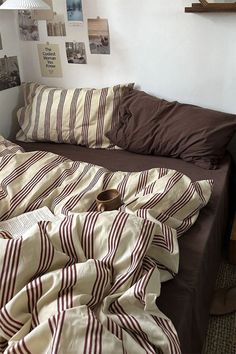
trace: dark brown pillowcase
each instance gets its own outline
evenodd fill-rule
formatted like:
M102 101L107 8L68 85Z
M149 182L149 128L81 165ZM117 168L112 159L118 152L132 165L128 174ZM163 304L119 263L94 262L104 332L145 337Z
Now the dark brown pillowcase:
M132 152L143 154L150 154L180 158L186 161L194 163L202 168L211 169L216 169L225 153L226 148L236 129L236 117L235 115L207 109L192 105L175 102L169 102L165 100L154 97L142 91L134 90L124 93L119 110L119 123L111 129L107 136L112 142L122 148Z

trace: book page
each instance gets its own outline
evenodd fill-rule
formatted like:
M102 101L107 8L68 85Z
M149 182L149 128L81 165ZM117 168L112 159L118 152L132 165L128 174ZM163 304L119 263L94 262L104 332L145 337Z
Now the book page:
M30 212L25 213L19 216L15 217L11 219L0 222L0 231L2 230L10 233L13 237L17 237L22 235L24 233L34 225L41 221L52 221L56 219L57 217L50 211L48 207L42 207L42 208L34 210Z

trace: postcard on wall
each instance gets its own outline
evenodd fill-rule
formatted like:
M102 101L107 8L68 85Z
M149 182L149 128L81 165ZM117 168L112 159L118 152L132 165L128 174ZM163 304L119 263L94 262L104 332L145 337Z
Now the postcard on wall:
M228 3L230 4L235 3L235 0L206 0L208 1L204 0L203 1L201 0L199 1L205 5L213 3L214 4L219 3L217 4L222 3Z
M65 43L66 47L66 51L68 63L77 64L87 64L86 52L85 47L85 43L81 42L67 42Z
M67 17L69 24L74 24L83 22L83 13L82 0L66 0L67 12Z
M98 18L96 19L88 19L88 30L89 42L91 54L110 54L110 44L109 31L108 20L106 19L102 19Z
M60 15L54 14L54 15L52 20L47 20L47 32L48 36L66 36L66 31L64 15Z
M49 5L51 9L49 10L32 10L32 19L37 20L49 20L53 19L54 14L53 9L53 7L52 0L45 0L43 1Z
M43 77L62 77L62 70L60 57L59 46L58 44L38 44L38 52L41 70L41 73Z
M30 10L29 12L28 10L25 11L19 11L18 13L19 27L20 39L24 41L39 41L39 34L38 27L38 23L37 21L32 19Z
M4 49L3 48L2 44L2 40L1 33L0 34L0 50Z
M9 57L5 56L2 58L0 58L0 91L8 89L16 86L20 86L21 84L19 69L18 63L17 56L15 56Z

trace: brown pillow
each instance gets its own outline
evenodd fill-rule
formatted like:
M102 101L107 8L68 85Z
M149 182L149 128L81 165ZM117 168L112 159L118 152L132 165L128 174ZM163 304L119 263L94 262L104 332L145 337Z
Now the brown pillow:
M236 116L234 115L203 108L197 106L175 102L169 102L165 100L154 97L142 91L133 90L124 94L119 110L119 123L111 129L107 135L112 142L122 148L136 153L145 154L150 154L174 157L178 157L186 161L194 163L199 166L208 169L215 169L224 155L226 148L234 133L236 128Z

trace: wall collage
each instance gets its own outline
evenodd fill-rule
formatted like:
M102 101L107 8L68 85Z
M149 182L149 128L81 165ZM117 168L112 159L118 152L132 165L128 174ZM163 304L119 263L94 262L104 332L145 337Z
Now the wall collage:
M56 13L53 9L53 0L43 0L50 6L51 10L23 11L18 11L19 35L20 40L25 41L40 41L40 36L38 22L44 20L48 38L57 37L67 37L67 25L80 26L84 23L85 19L83 12L83 5L82 0L65 0L65 13ZM108 20L99 18L87 18L88 37L90 54L110 54L110 41ZM62 77L62 70L59 45L48 42L44 44L38 42L37 47L42 77ZM5 56L0 58L0 91L16 86L19 86L21 82L17 57L15 56L9 57ZM65 41L65 50L68 64L87 64L87 59L85 42ZM2 45L1 32L0 35L0 51L4 49ZM0 4L4 1L0 0Z

